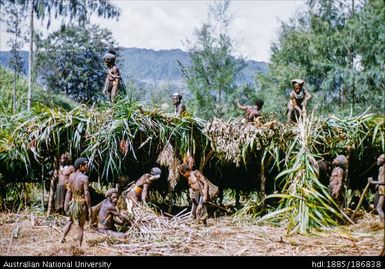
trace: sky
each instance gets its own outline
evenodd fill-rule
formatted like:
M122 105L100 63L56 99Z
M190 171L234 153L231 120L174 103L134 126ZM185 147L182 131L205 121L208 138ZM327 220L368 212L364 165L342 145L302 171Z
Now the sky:
M177 0L150 0L135 1L129 0L112 0L113 3L121 9L121 15L118 21L114 19L109 20L93 17L90 22L109 28L120 47L134 47L158 50L179 48L187 51L186 39L193 39L194 29L199 28L207 19L207 12L210 1L196 0L192 1L185 0L181 1ZM235 56L242 56L247 59L268 62L270 57L270 48L272 43L278 36L280 21L286 22L304 7L304 0L273 0L269 1L251 0L233 0L230 7L230 12L232 16L232 22L228 32L235 42ZM6 43L8 38L4 23L0 23L0 50L10 50ZM46 33L45 24L37 21L34 26ZM60 22L54 22L49 31L58 29Z

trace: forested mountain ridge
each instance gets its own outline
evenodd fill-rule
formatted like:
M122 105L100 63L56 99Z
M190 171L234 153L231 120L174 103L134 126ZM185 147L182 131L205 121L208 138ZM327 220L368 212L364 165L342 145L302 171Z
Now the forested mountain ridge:
M183 75L177 61L180 61L182 64L187 65L191 62L188 53L179 49L161 50L158 51L150 49L134 48L120 48L118 52L119 56L117 63L121 68L122 74L124 79L142 83L152 83L169 81L177 84L181 83L184 84ZM268 63L251 60L246 61L246 66L242 71L236 81L241 84L251 84L255 82L255 73L266 73L268 70ZM0 51L0 66L8 67L10 56L10 51ZM27 75L28 69L28 51L21 51L23 62L23 73Z

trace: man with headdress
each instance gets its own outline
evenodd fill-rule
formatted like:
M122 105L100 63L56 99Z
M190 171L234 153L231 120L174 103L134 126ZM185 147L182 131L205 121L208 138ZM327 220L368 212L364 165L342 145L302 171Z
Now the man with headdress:
M101 207L98 214L98 225L97 223L98 232L121 238L125 238L126 234L121 232L117 232L116 229L115 224L122 225L129 221L129 220L120 213L117 208L118 192L116 188L110 188L105 194L106 199L102 202Z
M377 184L378 186L378 201L376 206L376 210L380 217L381 222L384 222L384 215L385 195L385 154L381 154L377 159L377 165L380 166L377 181L373 181L372 177L368 178L368 182L372 184ZM383 253L385 254L384 251L383 249Z
M236 101L237 108L241 109L245 111L244 119L245 117L246 122L256 122L258 117L261 115L261 110L264 103L264 101L260 99L257 99L255 102L255 106L248 106L242 105L240 104L238 98Z
M338 203L342 203L342 194L344 181L346 176L346 172L348 164L348 162L347 158L343 155L339 155L333 160L332 164L334 168L333 169L329 182L329 190L330 194L334 200Z
M115 64L116 58L116 52L112 49L110 49L108 53L104 56L104 62L106 65L108 70L107 71L107 75L104 86L103 93L106 97L106 98L112 102L114 102L115 98L118 93L121 78L119 69L117 65Z
M290 100L287 107L288 111L288 122L292 122L293 121L293 117L294 115L294 120L304 113L302 112L306 111L306 108L308 100L311 99L312 95L307 90L303 89L304 81L300 79L295 79L291 81L292 87L293 85L293 90L290 94Z
M60 242L64 243L66 235L68 234L74 221L77 221L78 227L78 235L77 239L80 247L82 245L83 237L84 225L86 220L92 216L91 200L90 196L89 187L89 180L85 173L87 173L89 168L88 165L88 159L83 157L76 159L74 164L77 171L73 173L69 176L68 187L64 207L69 218L69 219L64 229L63 236Z
M70 156L68 152L61 155L59 160L60 164L59 169L54 172L54 177L57 177L58 179L56 190L54 198L55 204L55 209L57 213L63 214L64 212L64 204L66 192L66 186L68 185L69 179L70 174L76 171L75 167L72 165L70 165Z
M178 116L182 116L186 112L186 108L184 104L183 104L181 100L182 100L182 95L178 93L174 93L172 99L173 99L173 103L175 107L175 115Z
M206 204L211 200L215 198L218 194L218 187L209 181L200 171L196 170L192 171L192 167L188 163L184 163L179 166L179 170L182 176L186 178L189 186L189 195L192 202L192 206L191 213L193 217L196 221L198 223L202 222L205 225L207 225L207 218L208 216Z

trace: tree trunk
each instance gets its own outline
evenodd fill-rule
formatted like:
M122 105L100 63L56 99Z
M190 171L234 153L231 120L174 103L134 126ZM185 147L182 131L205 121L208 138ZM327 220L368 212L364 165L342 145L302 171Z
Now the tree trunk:
M30 15L30 31L29 50L29 62L28 81L28 95L27 106L28 112L31 108L32 96L32 77L33 49L33 40L34 26L33 22L35 21L33 20L34 14L34 0L31 0Z
M56 187L56 185L57 181L55 176L52 176L51 180L50 181L50 188L48 201L47 216L48 217L52 212L54 201L54 195Z
M264 158L261 158L260 171L261 190L261 200L263 204L266 196L266 180L264 164Z
M57 172L59 168L58 158L57 158L53 166L53 173L50 180L50 186L48 202L47 215L47 217L52 213L54 205L54 195L56 190L56 186L58 181L58 174L56 174L56 170Z
M17 107L16 106L16 91L17 75L17 71L15 68L14 73L14 78L13 93L13 112L15 115Z
M42 211L43 213L45 209L44 200L45 184L45 163L46 163L44 159L42 167L42 177L41 175L42 182L42 186L41 203Z
M168 183L168 195L169 199L168 204L168 210L167 210L169 214L172 214L173 202L173 189L169 181Z

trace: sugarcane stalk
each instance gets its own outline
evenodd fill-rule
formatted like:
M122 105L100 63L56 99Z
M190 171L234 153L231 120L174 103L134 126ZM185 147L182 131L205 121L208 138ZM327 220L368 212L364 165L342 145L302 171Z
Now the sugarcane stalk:
M359 202L352 216L351 215L351 220L354 221L356 214L361 205L368 190L370 185L370 183L367 183L367 184L362 194L361 195Z

